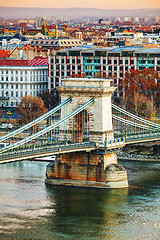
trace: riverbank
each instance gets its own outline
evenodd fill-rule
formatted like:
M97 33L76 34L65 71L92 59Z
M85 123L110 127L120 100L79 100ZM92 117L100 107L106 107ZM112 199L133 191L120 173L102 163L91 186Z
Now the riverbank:
M132 161L136 161L151 162L160 162L160 157L156 157L151 155L143 155L124 153L117 153L117 160Z

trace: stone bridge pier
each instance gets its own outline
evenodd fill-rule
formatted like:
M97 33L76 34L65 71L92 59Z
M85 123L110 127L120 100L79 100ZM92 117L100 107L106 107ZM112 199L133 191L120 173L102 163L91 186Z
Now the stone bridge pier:
M48 165L46 172L46 183L49 184L67 186L92 187L97 188L117 188L128 187L127 173L125 169L117 163L117 155L116 153L117 149L125 145L120 143L112 145L107 145L107 143L114 141L114 131L112 125L111 98L112 94L115 89L111 84L112 80L111 79L81 78L70 78L66 79L62 79L62 86L57 88L61 93L61 102L65 101L69 96L73 99L67 106L67 110L62 108L61 114L61 118L74 111L94 97L94 102L83 111L85 118L82 117L82 113L80 113L65 123L65 129L61 126L62 133L66 131L70 132L70 140L75 140L75 142L83 142L85 141L96 142L97 148L91 151L83 151L71 152L63 154L59 154L56 158L55 162ZM86 134L86 126L89 134Z

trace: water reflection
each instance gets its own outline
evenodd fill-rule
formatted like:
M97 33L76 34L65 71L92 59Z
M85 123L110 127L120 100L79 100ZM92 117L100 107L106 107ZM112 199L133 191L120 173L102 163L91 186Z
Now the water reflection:
M59 240L64 239L82 240L129 239L159 239L159 231L160 227L159 222L160 206L159 208L160 190L160 174L159 176L160 165L136 163L123 163L127 169L129 178L129 182L132 187L128 189L101 190L80 188L68 188L48 186L44 184L46 164L40 163L20 162L0 166L0 235L1 239L12 239L16 240L29 239Z
M120 216L120 212L118 210L123 203L127 202L128 196L128 189L108 190L84 189L56 187L47 187L47 191L49 195L50 202L55 202L55 217L50 216L50 229L54 228L57 236L65 236L67 240L73 237L73 236L77 238L82 239L82 235L79 233L83 233L83 239L95 239L101 238L106 236L112 239L113 229L117 224L119 224L117 220ZM61 223L63 218L63 224Z

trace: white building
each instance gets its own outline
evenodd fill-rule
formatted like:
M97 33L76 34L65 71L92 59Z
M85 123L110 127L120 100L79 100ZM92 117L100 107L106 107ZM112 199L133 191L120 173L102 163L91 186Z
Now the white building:
M47 91L48 89L48 58L36 57L32 60L0 60L0 107L16 107L21 100L21 98L25 95L32 95L37 96L40 92Z

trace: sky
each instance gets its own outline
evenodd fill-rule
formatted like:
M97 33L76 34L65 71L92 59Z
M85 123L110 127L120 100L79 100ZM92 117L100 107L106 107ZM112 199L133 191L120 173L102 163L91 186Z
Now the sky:
M110 9L129 9L156 8L160 8L160 0L59 0L61 1L53 0L0 0L0 6L11 7L36 7L45 8L69 8L74 7L89 8Z

